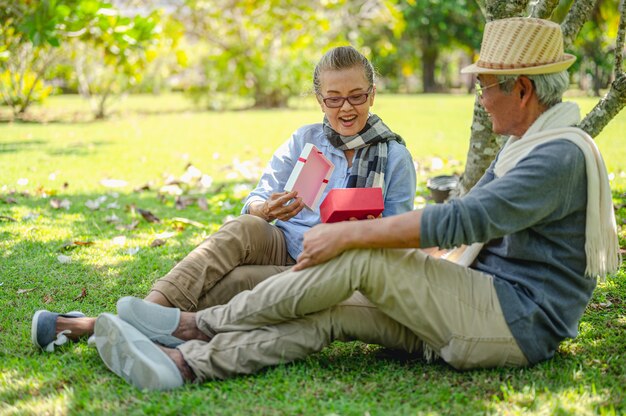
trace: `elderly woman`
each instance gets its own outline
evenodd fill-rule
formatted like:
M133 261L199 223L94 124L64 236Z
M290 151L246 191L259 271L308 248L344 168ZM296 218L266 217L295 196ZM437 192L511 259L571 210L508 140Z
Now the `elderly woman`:
M562 339L576 336L578 324L598 279L618 267L617 233L606 169L592 138L575 126L580 120L577 105L560 101L569 81L565 71L576 58L563 52L561 26L547 20L512 17L486 24L479 62L464 70L478 75L480 100L490 115L495 133L510 135L509 140L481 180L468 194L447 204L428 205L424 209L377 220L321 224L306 233L297 265L234 297L229 303L192 313L162 307L133 298L118 301L119 317L103 313L95 324L96 344L102 360L111 370L139 388L166 389L181 386L184 382L220 379L253 372L261 368L302 358L327 346L331 341L356 339L442 359L456 369L532 365L552 357ZM474 257L466 266L434 257L414 248L439 246L444 248L477 243ZM164 332L179 342L174 349L150 343Z
M326 53L315 68L313 79L314 90L324 116L323 123L308 125L297 130L288 141L275 152L257 187L246 200L241 216L227 223L191 252L166 275L155 283L145 300L165 306L173 306L185 311L194 311L225 303L240 291L251 288L269 276L290 268L302 251L303 233L320 222L319 210L304 209L304 204L295 192L285 192L284 187L305 145L312 142L335 166L324 193L333 188L358 187L381 187L383 192L385 217L412 210L416 187L416 181L412 158L401 137L391 131L377 115L370 113L376 93L373 67L367 59L352 47L337 47ZM42 310L35 313L32 324L32 342L41 348L52 351L55 345L92 333L95 318L85 318L81 312L58 314Z

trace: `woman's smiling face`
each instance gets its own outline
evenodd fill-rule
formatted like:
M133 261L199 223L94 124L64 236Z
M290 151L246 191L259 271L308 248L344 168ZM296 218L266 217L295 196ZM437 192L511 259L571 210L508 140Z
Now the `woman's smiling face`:
M343 136L351 136L355 135L363 129L369 116L369 109L373 105L375 92L375 86L369 84L362 67L356 66L351 68L339 70L329 70L323 71L320 75L320 88L317 98L322 110L325 114L332 128L338 133ZM364 103L356 105L350 104L348 100L345 100L342 106L337 108L330 108L324 103L323 99L335 97L345 97L361 95L362 94L369 94Z

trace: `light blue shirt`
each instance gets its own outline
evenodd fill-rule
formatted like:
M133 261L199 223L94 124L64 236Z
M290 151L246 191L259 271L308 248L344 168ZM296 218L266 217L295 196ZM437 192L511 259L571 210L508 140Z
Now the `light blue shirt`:
M344 152L333 147L324 135L321 123L304 126L297 130L274 154L263 174L257 186L247 198L241 212L243 214L248 213L249 205L256 201L266 201L272 193L284 191L284 187L305 145L312 142L334 165L334 170L320 200L321 202L332 188L346 188L350 171ZM384 180L383 196L385 208L382 216L390 216L413 210L416 187L416 175L411 155L407 148L395 141L389 141L388 146L388 157ZM302 250L303 234L312 227L320 223L319 206L314 211L306 208L287 222L277 220L275 225L282 230L286 238L287 250L292 258L297 259Z

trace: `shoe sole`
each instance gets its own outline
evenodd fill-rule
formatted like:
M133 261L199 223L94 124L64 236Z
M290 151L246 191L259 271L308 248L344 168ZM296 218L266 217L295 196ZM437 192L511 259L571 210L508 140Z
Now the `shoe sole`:
M113 372L140 390L168 390L182 386L183 382L182 377L173 361L156 345L137 330L117 317L109 314L102 314L97 320L95 326L95 337L96 347L105 365ZM164 381L161 375L165 372L170 374Z

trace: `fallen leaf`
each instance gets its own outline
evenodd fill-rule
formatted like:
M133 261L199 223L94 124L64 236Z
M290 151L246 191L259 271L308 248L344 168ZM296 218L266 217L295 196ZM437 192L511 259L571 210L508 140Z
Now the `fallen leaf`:
M113 188L123 187L127 185L127 183L125 180L115 179L104 179L100 181L100 184L106 187Z
M121 245L119 246L125 245L126 241L126 237L124 236L117 236L112 239L112 243L115 245Z
M54 300L54 299L51 295L47 294L46 294L43 299L43 303L46 304L52 303Z
M71 203L68 199L64 199L62 200L56 198L54 198L50 200L50 205L55 209L64 209L69 210Z
M155 235L155 238L158 239L167 239L172 237L176 235L176 233L170 231L168 232L163 232Z
M159 190L159 193L164 194L170 195L174 195L178 196L183 194L183 190L176 184L170 184L162 186Z
M208 203L206 198L200 197L202 198L198 198L197 203L198 207L202 210L204 211L208 210Z
M175 217L170 220L174 222L182 223L195 226L199 228L205 228L205 225L199 222L191 220L186 218L180 217Z
M40 216L40 214L31 212L29 213L23 217L22 218L23 221L28 221L36 219Z
M134 188L133 190L134 192L138 192L149 191L151 188L150 184L145 184L145 185L138 187Z
M120 218L118 217L114 214L113 214L110 216L105 217L105 222L110 223L115 223L120 222Z
M64 250L71 250L81 246L90 246L96 243L89 241L71 241L65 243L60 247L59 251Z
M88 200L85 202L85 206L91 210L95 210L99 209L100 204L99 203L97 200Z
M166 240L162 239L156 239L151 242L150 247L158 247L166 244Z
M138 220L133 220L130 224L126 225L118 225L115 227L116 229L121 231L124 230L133 230L138 226L139 222Z
M136 210L147 222L154 223L160 223L160 219L153 214L152 212L138 208L136 208Z
M19 289L17 290L17 294L21 294L28 293L35 290L35 288L30 288L32 289Z
M86 288L82 288L81 291L81 292L78 296L73 299L74 301L79 300L80 300L84 299L87 295L87 293Z
M140 250L140 248L138 247L132 247L126 250L126 254L130 255L134 255L138 253Z

